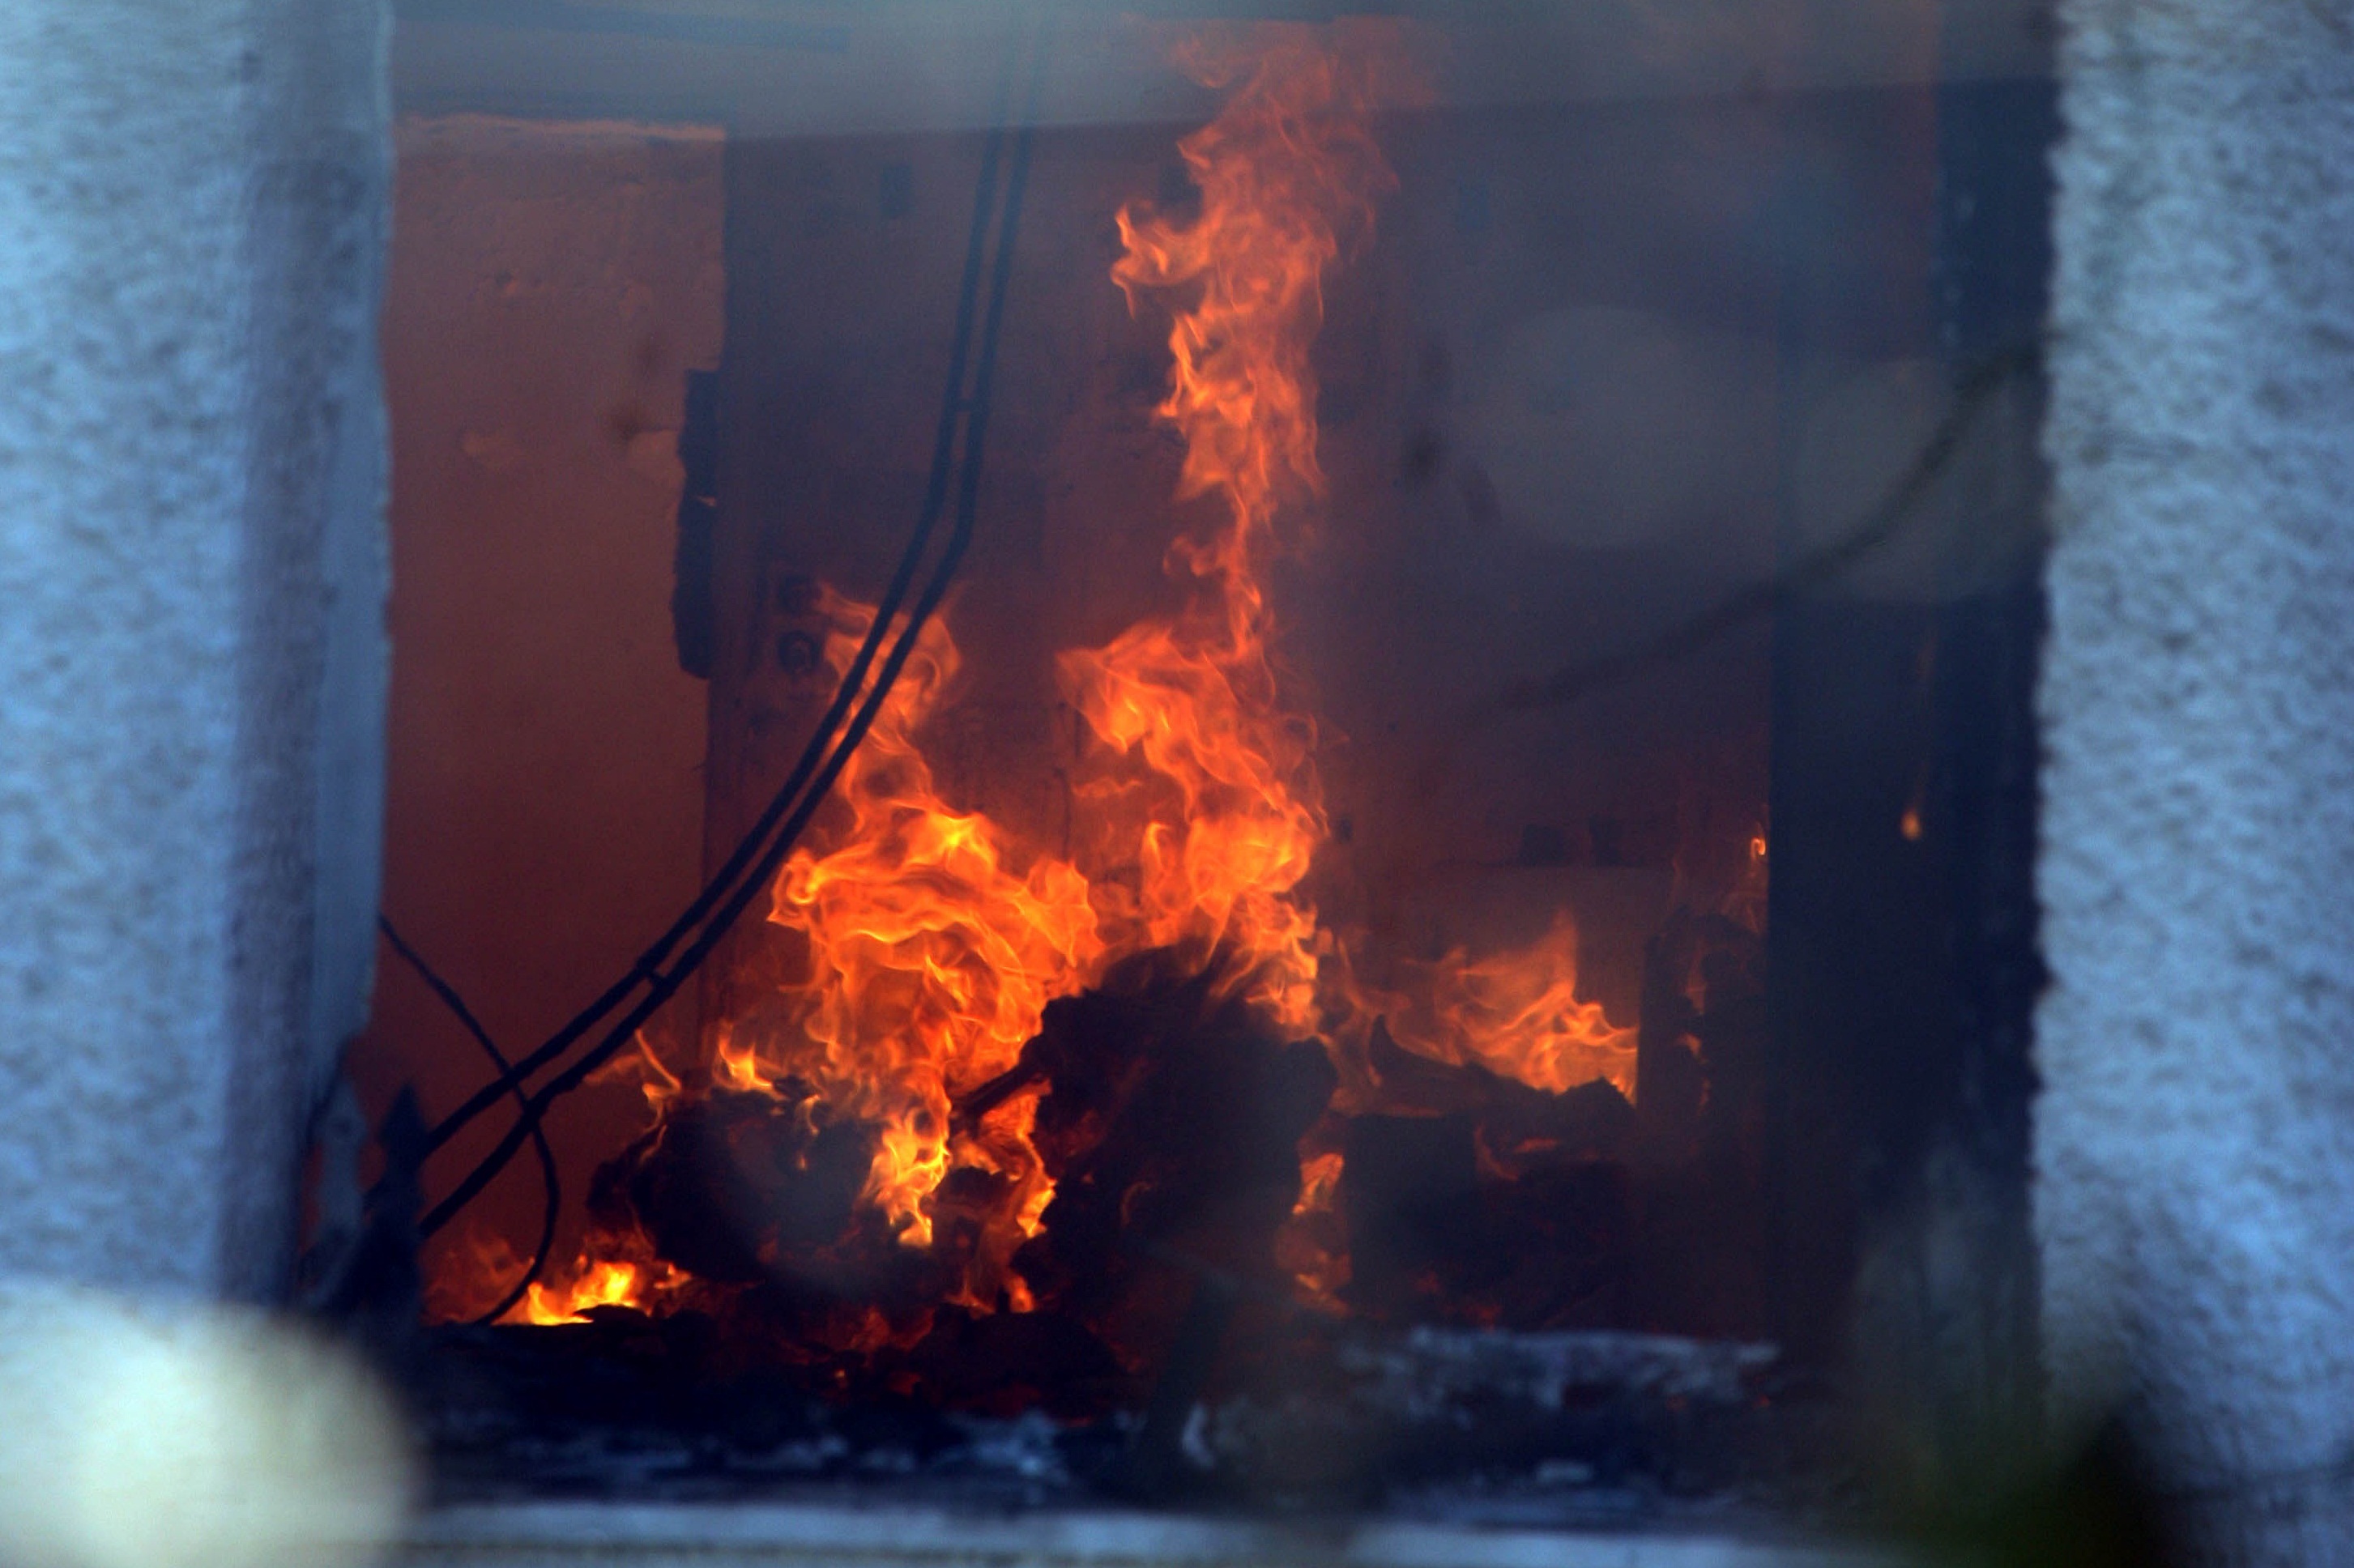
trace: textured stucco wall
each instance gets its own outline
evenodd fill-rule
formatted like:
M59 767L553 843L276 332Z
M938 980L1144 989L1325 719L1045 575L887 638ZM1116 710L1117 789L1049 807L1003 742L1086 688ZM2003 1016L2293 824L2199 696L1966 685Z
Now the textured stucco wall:
M134 1288L264 1296L281 1282L292 1241L295 1170L306 1104L364 1007L381 770L382 434L373 333L388 144L383 79L387 18L381 0L258 0L163 6L134 0L13 0L0 10L0 1266Z
M2062 1433L2119 1402L2197 1531L2223 1561L2354 1562L2354 13L2340 0L2070 0L2065 19L2050 453L2056 467L2051 641L2041 700L2048 749L2041 892L2052 984L2040 1012L2037 1224L2044 1253L2046 1349Z

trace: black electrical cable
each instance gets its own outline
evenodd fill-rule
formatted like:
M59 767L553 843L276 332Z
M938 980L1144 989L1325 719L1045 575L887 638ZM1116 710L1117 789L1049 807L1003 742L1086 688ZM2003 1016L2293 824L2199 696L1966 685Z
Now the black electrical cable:
M918 565L946 507L959 417L965 409L963 386L990 223L994 214L1003 130L1001 122L986 140L957 314L947 391L943 399L929 480L917 525L876 609L875 621L792 770L718 871L667 930L640 956L624 976L539 1046L438 1122L428 1136L429 1155L532 1075L558 1058L619 1006L638 985L655 981L671 953L728 895L819 767L873 665L874 657L905 600Z
M576 1088L632 1036L696 969L774 874L873 722L912 648L914 639L946 590L945 572L961 556L960 541L952 539L951 548L906 625L871 693L816 780L754 870L672 968L658 977L648 993L584 1055L530 1096L517 1122L475 1169L421 1221L419 1234L429 1237L448 1224L502 1170L556 1099Z
M958 418L973 406L961 395L986 236L994 210L1011 69L1000 91L995 125L986 140L959 302L950 365L924 511L862 646L794 770L718 873L669 930L642 955L629 973L519 1065L502 1065L497 1078L432 1130L428 1152L445 1144L458 1130L508 1093L517 1098L535 1142L545 1145L545 1107L581 1080L573 1076L535 1104L522 1087L530 1074L557 1058L642 982L660 985L660 994L608 1040L590 1066L601 1063L691 975L740 915L748 898L731 897L720 921L667 979L660 967L679 940L703 920L757 858L764 867L744 894L762 885L800 831L798 825L763 854L762 841L805 786L859 689L907 590L945 505ZM503 1302L483 1319L493 1320L520 1299L548 1261L559 1202L550 1202L531 1265ZM483 1185L470 1177L465 1193L436 1210L437 1229ZM1002 270L992 295L991 331L1002 310L1004 279ZM875 707L907 655L902 651L875 696ZM1038 77L1034 66L1029 108L1034 120ZM443 1000L462 1013L463 1001L448 990ZM841 765L834 764L817 794L820 800ZM1009 188L1009 217L1021 181L1017 178ZM1001 270L1010 260L1010 244L1001 246ZM968 490L977 485L977 470L968 480ZM502 1167L512 1151L495 1158Z
M377 928L391 948L447 1007L493 1062L503 1081L511 1077L514 1070L508 1059L459 993L401 934L387 915L378 911ZM532 1136L543 1177L544 1212L538 1251L550 1249L562 1204L558 1169L544 1128L534 1126ZM530 1284L528 1277L476 1321L483 1325L494 1322L520 1300ZM530 1105L519 1081L514 1084L514 1095L519 1106L527 1112Z
M924 630L936 613L972 539L998 345L1034 139L1034 102L1044 52L1042 43L1031 82L1031 110L1024 114L1009 178L973 395L964 405L967 418L956 524L941 556L854 720L809 789L755 867L677 962L592 1050L531 1096L516 1123L473 1171L421 1221L420 1235L434 1234L494 1179L527 1138L536 1131L554 1101L576 1088L621 1048L700 966L774 874L875 721ZM547 1262L544 1246L520 1283L525 1290Z
M530 1110L472 1173L424 1219L419 1230L428 1236L445 1225L504 1166L556 1098L572 1090L620 1049L698 967L772 876L873 724L930 617L935 614L972 536L995 357L1009 275L1012 247L1029 162L1031 133L1026 123L1020 136L1007 196L1007 217L1000 234L1000 260L982 342L980 374L971 403L956 525L942 556L854 720L809 792L748 879L654 989L585 1056L529 1097Z
M1646 670L1675 662L1741 626L1766 616L1804 590L1834 579L1895 535L1908 523L1958 450L1984 408L2009 380L2041 367L2041 342L1994 354L1965 369L1956 380L1953 402L1946 415L1878 502L1850 530L1763 582L1735 592L1636 647L1563 669L1549 677L1511 686L1497 701L1469 715L1475 726L1509 714L1564 704Z

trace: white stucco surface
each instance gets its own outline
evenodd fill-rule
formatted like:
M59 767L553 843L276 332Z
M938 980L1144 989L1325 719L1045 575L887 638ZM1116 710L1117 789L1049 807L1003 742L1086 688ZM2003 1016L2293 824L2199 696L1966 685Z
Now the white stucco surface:
M2036 1207L2045 1279L2045 1341L2062 1434L2121 1407L2198 1541L2220 1562L2354 1562L2354 13L2340 0L2066 0L2050 454L2056 467L2051 640L2041 699L2048 752L2041 891L2052 984L2040 1011Z
M373 337L387 152L382 0L257 0L163 6L134 0L12 0L0 9L0 1267L139 1289L262 1296L284 1276L304 1105L364 1003L381 771L383 440Z

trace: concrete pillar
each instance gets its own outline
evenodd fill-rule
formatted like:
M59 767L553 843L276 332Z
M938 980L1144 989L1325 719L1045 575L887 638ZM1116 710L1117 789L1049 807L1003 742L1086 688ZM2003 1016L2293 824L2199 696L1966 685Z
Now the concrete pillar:
M366 1007L383 779L384 436L375 337L388 158L384 0L8 0L0 16L0 1267L139 1290L255 1298L281 1287L293 1242L296 1171L306 1115Z
M2194 1540L2213 1562L2311 1563L2354 1562L2354 14L2342 0L2066 0L2049 443L2055 471L2051 641L2040 700L2048 754L2040 891L2052 984L2039 1012L2038 1188L2047 1362L2060 1432L2120 1409Z

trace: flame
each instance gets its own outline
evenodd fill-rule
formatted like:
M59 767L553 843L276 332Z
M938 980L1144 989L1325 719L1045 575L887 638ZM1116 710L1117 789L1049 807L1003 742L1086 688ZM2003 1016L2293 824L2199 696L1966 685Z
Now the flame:
M599 1233L589 1237L575 1262L552 1280L536 1282L498 1320L503 1324L551 1324L585 1321L588 1310L599 1306L654 1307L690 1284L693 1277L652 1256L650 1245L636 1238L620 1238ZM427 1286L426 1317L436 1322L472 1320L497 1304L524 1269L525 1261L503 1235L470 1228L437 1263Z
M639 1088L649 1108L657 1117L684 1091L683 1082L663 1061L642 1030L632 1039L633 1051L620 1054L591 1074L586 1081L590 1085L624 1084Z
M1344 1310L1340 1293L1352 1278L1345 1216L1339 1212L1340 1183L1344 1171L1344 1155L1329 1150L1302 1159L1300 1194L1276 1241L1276 1260L1292 1277L1303 1302L1330 1310Z
M1349 945L1323 925L1303 887L1327 831L1312 719L1285 705L1267 573L1286 542L1278 524L1323 501L1311 348L1322 323L1327 271L1372 234L1375 200L1396 184L1370 131L1370 112L1400 87L1404 36L1378 25L1212 26L1178 45L1178 63L1227 97L1217 118L1177 144L1201 197L1189 214L1122 207L1113 278L1133 313L1166 309L1172 370L1158 416L1183 440L1177 499L1208 503L1164 557L1180 608L1056 660L1056 680L1094 741L1075 783L1070 858L1046 853L938 794L922 729L954 693L960 655L944 623L929 622L812 837L779 871L769 918L806 949L803 971L755 1015L717 1022L703 1078L714 1088L792 1097L876 1129L864 1195L908 1248L933 1245L946 1182L970 1170L989 1197L979 1239L949 1298L980 1311L1031 1305L1013 1254L1039 1229L1055 1188L1031 1137L1043 1084L1013 1092L968 1126L955 1118L959 1100L1015 1068L1049 1001L1087 989L1121 958L1158 948L1219 975L1279 1025L1341 1053L1383 1016L1405 1049L1556 1091L1599 1077L1633 1091L1633 1035L1575 997L1575 936L1565 921L1523 952L1393 967L1386 991L1349 980ZM1338 1202L1343 1157L1326 1149L1304 1158L1302 1192L1278 1251L1309 1298L1335 1306L1350 1270ZM620 1236L585 1253L561 1285L535 1287L519 1311L532 1321L567 1321L597 1304L640 1303L672 1288L643 1238ZM826 665L841 678L877 612L827 588L820 596ZM680 1089L649 1049L638 1077L659 1115Z
M995 1238L1000 1260L1032 1230L1050 1188L1027 1133L1031 1099L985 1119L980 1133L960 1138L950 1130L953 1099L1013 1068L1049 1001L1084 987L1104 952L1087 883L1070 864L1044 854L1026 858L987 817L953 810L940 796L915 734L955 680L959 657L944 625L932 621L836 787L850 819L827 853L797 850L779 873L770 920L807 940L807 977L786 1000L789 1028L732 1032L716 1053L721 1082L766 1089L788 1073L812 1084L831 1110L880 1124L880 1145L866 1192L910 1246L932 1242L930 1199L953 1166L970 1163L1006 1178L1016 1195L1012 1221ZM825 588L817 611L831 622L823 655L838 677L846 672L875 613Z
M599 1259L584 1255L569 1281L559 1286L535 1282L502 1322L543 1325L586 1321L590 1308L615 1306L645 1308L688 1283L691 1277L667 1263Z
M1186 443L1177 493L1218 502L1214 525L1173 543L1166 565L1188 594L1180 614L1139 623L1101 649L1068 652L1058 662L1064 692L1117 765L1079 786L1082 802L1122 828L1134 859L1102 898L1108 925L1128 945L1223 949L1235 957L1255 997L1288 1026L1307 1027L1313 1012L1318 941L1314 909L1296 893L1327 830L1313 766L1314 725L1282 707L1268 645L1276 627L1261 577L1275 548L1278 509L1322 496L1310 347L1322 323L1322 277L1348 242L1370 234L1375 197L1395 184L1366 122L1378 81L1377 51L1336 51L1307 26L1208 30L1181 47L1178 61L1206 85L1234 88L1220 116L1177 144L1201 196L1199 214L1188 222L1133 206L1117 215L1123 252L1111 272L1134 313L1150 302L1170 305L1171 388L1157 412Z
M1458 948L1435 963L1405 962L1398 966L1403 982L1394 989L1356 986L1359 1008L1383 1016L1395 1043L1410 1052L1447 1065L1478 1066L1554 1094L1601 1078L1632 1098L1635 1093L1636 1030L1611 1024L1600 1005L1577 998L1576 928L1566 917L1558 917L1546 936L1524 948L1474 960Z

